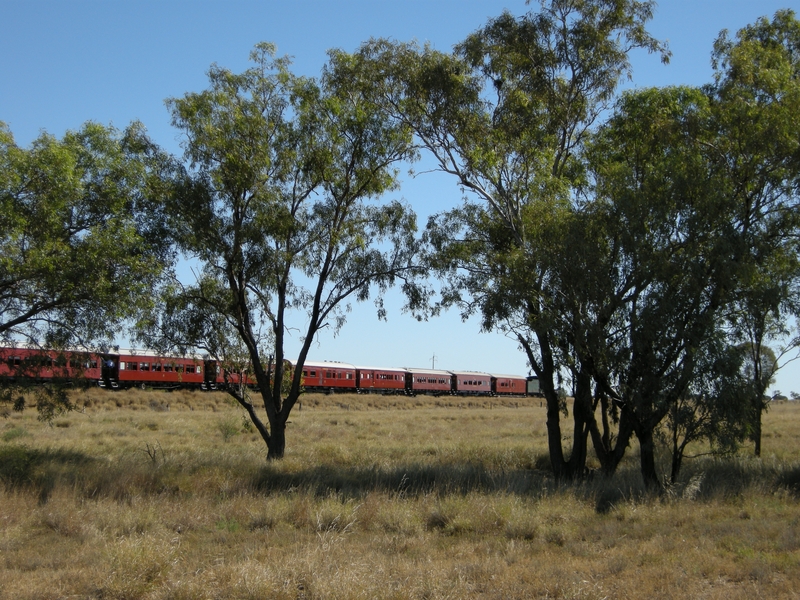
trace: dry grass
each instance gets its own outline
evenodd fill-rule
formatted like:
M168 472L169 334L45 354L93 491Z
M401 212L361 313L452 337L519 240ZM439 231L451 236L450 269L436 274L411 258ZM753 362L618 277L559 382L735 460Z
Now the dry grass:
M647 496L637 475L635 450L616 478L556 487L546 471L544 411L537 400L480 400L344 396L308 396L289 424L287 458L278 464L266 464L264 444L245 425L241 412L223 394L93 391L76 393L75 402L85 410L61 417L51 426L38 422L33 413L12 414L0 423L0 598L141 598L164 599L215 598L710 598L797 597L800 579L800 405L775 405L765 418L764 459L697 460L688 462L682 482L663 497Z

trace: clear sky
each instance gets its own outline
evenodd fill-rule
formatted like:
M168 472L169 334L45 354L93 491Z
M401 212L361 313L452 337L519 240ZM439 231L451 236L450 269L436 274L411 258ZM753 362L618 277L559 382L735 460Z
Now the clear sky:
M131 120L142 120L154 141L175 154L180 152L178 133L170 125L163 99L206 88L206 71L213 62L237 72L247 68L248 53L258 41L276 42L279 54L293 56L295 73L317 76L331 47L351 51L371 37L387 37L402 41L415 39L445 51L504 9L519 15L532 8L517 0L217 0L140 0L129 2L110 0L0 0L0 120L8 123L19 145L27 145L43 130L58 136L91 120L124 128ZM423 324L400 312L401 300L392 294L387 300L388 322L378 322L372 302L353 305L346 324L337 337L323 331L309 358L381 366L431 366L433 357L437 368L527 374L526 360L513 341L495 334L480 334L477 320L462 322L455 311ZM640 87L680 84L699 85L711 81L710 54L714 40L723 28L733 32L763 15L772 16L780 7L800 11L799 0L662 0L649 29L657 38L668 41L673 55L668 67L644 53L633 55L634 77L630 85ZM413 205L423 225L428 215L458 204L461 195L453 182L440 174L405 177L401 190L394 195ZM774 389L800 392L800 365L792 362L781 371ZM294 332L288 355L296 354L298 333Z

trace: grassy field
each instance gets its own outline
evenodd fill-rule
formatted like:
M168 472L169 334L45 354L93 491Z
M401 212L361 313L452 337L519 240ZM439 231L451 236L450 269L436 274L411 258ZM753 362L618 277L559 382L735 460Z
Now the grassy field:
M0 422L0 598L150 598L154 599L263 598L796 598L800 589L800 402L774 405L765 418L763 460L749 459L747 447L738 458L687 460L681 483L660 498L647 495L640 484L635 447L614 479L595 478L579 484L556 486L547 471L545 413L538 400L482 400L340 396L308 396L288 424L286 460L267 465L263 443L224 394L90 391L74 395L80 410L44 425L32 411L8 414Z

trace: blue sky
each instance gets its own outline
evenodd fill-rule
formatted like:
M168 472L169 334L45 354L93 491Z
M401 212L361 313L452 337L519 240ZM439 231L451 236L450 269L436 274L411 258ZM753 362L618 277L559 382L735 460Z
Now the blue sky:
M369 37L387 37L402 41L415 39L445 51L504 9L519 15L531 8L516 0L400 0L280 1L140 0L135 2L88 0L36 1L0 0L0 120L8 123L19 145L27 145L43 130L58 136L90 120L122 128L135 118L143 122L154 140L171 152L180 153L178 134L170 125L163 99L206 88L206 71L213 62L237 72L246 69L248 53L258 41L276 42L279 54L293 55L295 73L317 76L331 47L352 51ZM480 334L478 321L462 322L455 312L422 324L400 312L400 298L388 296L389 322L378 322L372 303L354 304L347 323L336 338L323 331L309 358L382 366L431 366L434 354L437 368L526 374L526 361L514 342L496 334ZM799 0L663 0L649 28L657 38L668 41L673 55L670 65L663 66L656 57L641 53L633 56L634 79L627 85L641 87L679 84L700 85L711 80L710 54L714 40L723 28L733 32L763 15L771 16L780 8L800 9ZM411 203L423 224L428 214L456 205L461 195L452 181L438 174L404 178L401 190L393 195ZM791 363L780 372L775 389L800 391L800 368ZM290 343L290 355L298 346L296 336Z

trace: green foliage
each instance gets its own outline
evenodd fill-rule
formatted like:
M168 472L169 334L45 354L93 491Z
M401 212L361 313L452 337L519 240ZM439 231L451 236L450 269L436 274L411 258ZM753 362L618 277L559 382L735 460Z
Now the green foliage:
M61 141L44 133L27 149L17 147L7 126L0 125L0 315L0 340L23 339L57 348L76 343L89 344L113 338L123 321L152 304L152 288L170 257L168 244L159 228L160 219L152 199L158 184L158 174L165 169L169 160L149 142L140 124L134 123L123 132L89 122L79 130L68 132Z

